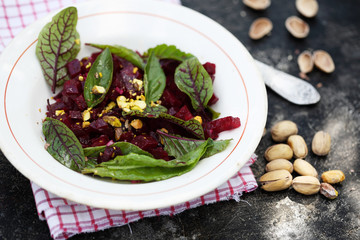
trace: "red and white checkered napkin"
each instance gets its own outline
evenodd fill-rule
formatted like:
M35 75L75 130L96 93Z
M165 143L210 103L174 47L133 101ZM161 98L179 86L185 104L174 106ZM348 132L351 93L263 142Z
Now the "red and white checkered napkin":
M79 204L59 197L41 188L35 184L31 183L39 218L47 221L51 235L55 239L66 239L78 233L92 232L112 227L121 226L138 220L147 217L166 215L174 215L188 209L216 202L233 199L239 201L243 192L249 192L257 189L257 183L251 170L250 165L255 162L257 157L254 153L251 158L241 170L226 182L214 190L202 196L187 202L169 207L144 211L130 211L112 210L95 208Z
M94 208L66 200L46 191L35 184L31 183L39 218L47 221L51 235L55 239L65 239L79 233L96 231L112 227L124 225L143 218L162 215L173 215L188 209L215 202L233 199L238 201L243 192L250 192L258 187L250 166L258 157L254 154L244 167L234 176L221 186L203 196L184 203L166 208L143 211L117 211L104 209ZM86 1L87 0L0 0L1 7L0 14L0 54L8 43L25 27L37 19L53 11L69 5ZM162 0L175 3L180 5L180 0Z

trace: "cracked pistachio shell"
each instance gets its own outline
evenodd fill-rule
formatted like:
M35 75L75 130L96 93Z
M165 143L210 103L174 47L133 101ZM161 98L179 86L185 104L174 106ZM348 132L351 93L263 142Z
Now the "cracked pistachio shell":
M312 195L318 193L320 189L320 184L319 180L315 177L311 176L297 176L299 177L295 177L292 182L292 186L294 189L296 191L302 194L307 195Z
M314 62L315 66L322 71L326 73L330 73L334 71L335 69L335 65L331 56L330 55L330 54L323 50L318 50L313 53Z
M243 3L247 6L255 10L263 10L269 7L271 3L271 0L243 0Z
M302 73L308 73L312 71L314 66L313 56L312 56L311 52L306 50L307 51L304 51L298 56L297 61L299 68Z
M304 158L306 157L308 153L308 149L305 141L302 136L298 135L293 135L289 137L287 141L288 144L292 149L295 156L295 157L300 158Z
M319 7L318 2L315 0L296 0L296 9L304 16L310 18L314 17L317 15Z
M305 176L312 176L317 178L318 176L318 174L315 168L308 162L302 159L296 159L294 162L293 166L295 171L300 175Z
M327 183L321 183L320 189L320 193L326 197L326 198L331 199L335 199L338 195L338 193L335 188L331 185Z
M278 122L271 128L271 135L273 140L277 142L283 142L287 140L289 136L294 135L298 133L298 129L296 123L292 122L294 121L287 120L283 120Z
M270 162L266 165L266 172L269 172L277 170L286 170L290 172L291 174L293 171L293 165L289 160L283 159L277 159Z
M321 176L321 180L322 178L323 182L333 184L339 183L345 180L345 174L340 170L332 170L324 172Z
M318 131L314 136L312 142L312 150L316 155L320 156L324 156L328 154L330 150L331 146L331 138L330 134L323 131Z
M292 175L286 170L276 170L263 174L265 175L261 176L259 180L261 185L261 188L265 190L266 191L280 191L286 189L290 187L292 182Z
M249 37L254 40L257 40L262 38L270 33L273 27L272 22L267 18L257 18L251 25L249 31Z
M292 16L287 18L285 24L286 28L291 34L292 35L297 38L303 38L307 37L310 31L310 27L309 26L306 22L299 18L295 16Z
M271 161L277 159L285 159L290 160L293 156L293 152L289 145L285 144L275 144L275 145L268 147L265 152L265 157L267 161Z

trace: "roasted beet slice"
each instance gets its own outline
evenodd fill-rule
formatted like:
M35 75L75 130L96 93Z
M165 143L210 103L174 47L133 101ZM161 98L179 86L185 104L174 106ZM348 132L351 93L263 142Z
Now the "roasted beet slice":
M205 69L209 74L210 75L214 75L216 72L216 65L212 63L208 62L207 61L204 65L203 63L203 66Z
M82 127L81 123L78 122L73 124L70 127L70 128L74 133L77 137L82 136L87 134L87 131Z
M130 142L133 140L134 136L134 134L132 132L128 131L127 132L123 132L120 137L119 141Z
M101 134L107 135L107 136L112 138L114 135L114 131L112 127L101 118L100 118L96 120L92 122L91 121L90 128L95 132L97 132Z
M81 73L81 68L80 61L77 59L75 59L66 64L66 67L71 78L73 78L79 74Z
M86 109L87 107L86 101L85 100L82 94L80 95L77 97L76 97L74 101L80 111L82 111Z
M237 117L227 116L229 117L226 117L214 120L205 124L204 128L206 137L212 137L210 138L215 139L217 138L219 133L225 131L240 127L241 123L240 124L240 119Z
M122 155L121 149L117 147L107 146L106 147L103 153L98 156L97 161L99 163L106 162L110 160L115 158L116 156L121 155Z
M215 94L214 92L208 103L208 105L212 105L216 103L219 99Z
M69 80L64 83L64 87L62 93L64 95L76 95L82 94L82 87L80 81L79 81L75 79L70 79L72 80Z
M163 105L168 108L174 107L175 109L179 109L182 105L183 103L178 99L176 95L175 95L170 91L166 89L165 89L161 98L162 104Z
M82 120L82 115L81 111L71 111L70 109L69 114L70 118L73 119L78 120Z
M101 146L106 145L109 141L109 137L106 135L101 135L101 136L91 140L91 147Z
M163 148L159 146L159 147L149 149L148 152L150 152L154 157L154 158L158 159L162 159L168 161L170 160L170 156L169 158L168 154Z
M154 148L158 146L158 144L157 140L149 135L138 135L130 142L135 145L136 145L142 149L146 151L150 149Z
M186 121L192 119L194 117L186 105L185 105L181 107L179 111L175 114L175 117L182 119Z

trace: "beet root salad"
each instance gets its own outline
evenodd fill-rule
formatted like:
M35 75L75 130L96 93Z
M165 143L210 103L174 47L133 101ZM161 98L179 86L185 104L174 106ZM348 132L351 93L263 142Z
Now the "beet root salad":
M81 173L121 180L128 180L137 182L158 181L183 174L194 168L200 160L222 151L227 147L231 140L216 140L221 132L240 127L240 118L230 116L219 118L219 114L210 107L219 100L213 92L213 82L215 78L215 64L207 62L203 64L192 54L183 52L172 45L161 44L149 49L143 53L136 52L120 45L106 45L86 43L88 48L95 48L99 50L88 57L77 60L77 55L80 49L80 36L76 30L77 18L77 10L73 6L63 10L53 17L52 21L45 25L39 35L36 51L45 79L49 84L54 94L57 87L63 88L47 104L47 116L43 123L43 131L46 141L45 148L56 160L71 169Z

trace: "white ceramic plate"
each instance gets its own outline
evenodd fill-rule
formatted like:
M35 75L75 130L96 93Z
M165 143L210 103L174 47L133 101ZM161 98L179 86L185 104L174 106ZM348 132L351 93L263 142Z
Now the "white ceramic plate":
M46 100L52 96L50 89L43 78L39 64L35 55L35 48L38 34L44 25L51 20L53 14L32 24L11 42L0 58L0 143L1 149L11 163L26 177L47 190L60 196L80 203L102 208L130 210L143 210L164 207L187 201L213 190L235 174L248 160L260 141L267 115L267 99L264 84L254 64L253 59L241 43L228 31L212 20L194 11L181 6L151 0L134 0L130 1L96 1L78 5L79 20L77 28L81 37L82 49L78 57L88 56L94 49L84 46L84 42L91 42L109 44L118 44L142 52L161 43L173 44L182 50L194 54L202 63L209 61L216 64L217 70L214 91L220 99L213 108L221 112L221 116L239 116L242 124L240 128L219 134L221 139L233 138L231 144L225 151L203 160L189 173L163 181L139 184L114 183L83 175L64 167L49 155L44 148L44 141L41 129L46 110Z

